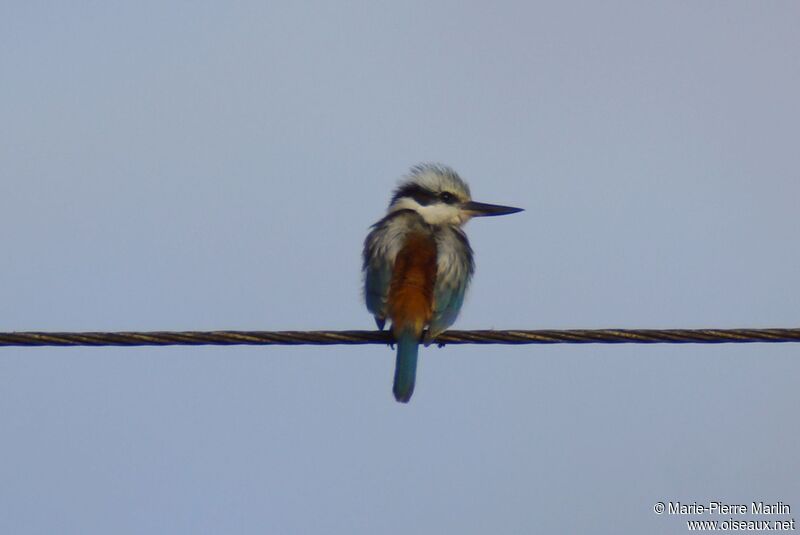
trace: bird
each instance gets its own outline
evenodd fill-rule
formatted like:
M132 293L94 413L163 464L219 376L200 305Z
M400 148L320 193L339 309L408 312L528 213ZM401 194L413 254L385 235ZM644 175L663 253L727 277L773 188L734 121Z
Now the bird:
M391 329L397 348L393 388L394 397L398 402L407 403L414 392L419 346L422 342L426 347L441 333L453 324L461 309L466 291L474 271L473 251L462 226L473 217L506 215L521 212L521 208L472 201L469 186L453 169L443 164L424 163L414 166L394 190L385 216L372 226L364 242L362 266L366 307L372 314L379 329L383 330L387 320L391 320Z

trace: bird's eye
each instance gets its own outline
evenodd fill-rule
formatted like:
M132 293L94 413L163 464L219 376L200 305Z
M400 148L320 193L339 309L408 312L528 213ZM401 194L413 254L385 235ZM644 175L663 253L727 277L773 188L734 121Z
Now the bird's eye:
M440 192L439 198L445 203L450 204L454 204L457 200L457 198L451 193L446 191L441 193Z

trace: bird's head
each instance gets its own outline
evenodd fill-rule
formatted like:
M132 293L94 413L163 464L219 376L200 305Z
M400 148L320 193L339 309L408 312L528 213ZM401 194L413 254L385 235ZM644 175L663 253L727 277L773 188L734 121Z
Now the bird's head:
M412 210L418 213L428 224L461 226L473 217L504 215L520 212L524 209L483 203L472 201L468 185L449 167L437 164L421 164L415 166L394 192L389 208L389 213L401 210Z

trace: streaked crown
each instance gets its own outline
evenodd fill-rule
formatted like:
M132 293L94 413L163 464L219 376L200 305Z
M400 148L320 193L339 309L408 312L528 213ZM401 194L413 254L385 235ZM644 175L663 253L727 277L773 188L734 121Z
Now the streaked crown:
M414 199L423 206L441 202L452 204L456 202L465 202L471 200L469 187L452 168L440 164L430 163L424 163L412 167L409 174L405 177L394 192L390 206L403 197L409 197Z

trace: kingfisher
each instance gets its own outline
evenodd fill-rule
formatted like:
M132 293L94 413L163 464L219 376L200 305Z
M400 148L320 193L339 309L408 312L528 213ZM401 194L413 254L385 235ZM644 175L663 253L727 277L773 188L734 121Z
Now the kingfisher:
M397 347L393 391L396 401L407 403L413 395L420 342L428 345L454 322L462 306L466 290L474 270L473 252L462 226L473 217L505 215L520 212L520 208L476 202L472 200L469 187L454 170L444 165L431 163L414 166L394 191L385 216L372 226L364 244L363 255L364 291L367 309L372 313L379 329L383 330L387 319L391 320L391 328Z

